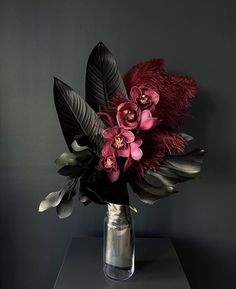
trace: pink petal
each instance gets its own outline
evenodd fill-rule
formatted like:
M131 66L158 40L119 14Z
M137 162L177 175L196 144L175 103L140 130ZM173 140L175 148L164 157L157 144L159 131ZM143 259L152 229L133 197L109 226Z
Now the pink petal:
M152 102L156 105L159 101L159 97L160 97L158 93L156 91L152 90L146 90L145 93L146 95L150 96Z
M123 107L126 103L127 102L122 102L124 103L119 104L117 108L117 111L120 111L122 109L120 108L124 108Z
M101 153L103 157L110 156L108 155L113 155L115 151L115 149L111 146L112 142L108 141L107 141L103 143L103 145Z
M113 139L115 135L116 135L118 131L118 127L114 127L112 128L108 128L103 131L102 134L105 139Z
M140 88L135 86L133 86L130 91L130 95L132 100L134 100L141 95L142 95L142 92Z
M158 119L157 118L153 118L151 113L150 110L144 110L142 113L141 117L140 128L142 130L148 130L153 128L157 125L158 121Z
M142 122L141 122L140 126L140 130L149 130L155 127L156 127L156 126L158 123L158 119L156 118L151 118L146 120Z
M121 150L117 150L118 155L122 157L129 157L130 155L130 146L128 146L128 148Z
M142 143L142 140L141 143L138 141L136 143L136 141L130 144L131 152L132 155L132 152L139 148Z
M108 178L112 183L117 181L119 178L120 174L120 170L118 169L116 170L112 170L112 171L107 173Z
M122 137L123 135L126 141L126 143L130 143L134 141L135 137L133 133L130 131L126 130L122 128L121 127L120 131L122 135Z
M142 158L143 154L142 150L139 148L137 148L137 149L131 152L131 155L134 160L140 160Z
M152 114L150 110L146 109L142 111L141 120L141 122L152 117Z
M142 145L143 142L142 139L141 139L138 137L136 137L134 143L138 145L138 147Z

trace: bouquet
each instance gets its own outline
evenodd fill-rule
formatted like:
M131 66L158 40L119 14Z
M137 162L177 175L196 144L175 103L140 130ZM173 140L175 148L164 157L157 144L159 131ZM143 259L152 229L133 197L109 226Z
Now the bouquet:
M123 78L119 72L114 58L111 53L103 43L98 43L89 56L86 75L86 94L85 98L76 93L70 86L55 77L54 84L54 96L56 108L64 137L68 146L69 150L58 157L55 162L62 167L57 172L67 178L67 182L63 188L46 196L39 206L39 212L55 207L59 218L69 217L73 210L73 199L77 196L84 205L94 202L98 204L106 204L129 205L128 183L132 189L142 202L153 205L159 199L177 193L176 184L192 179L200 170L205 150L197 148L186 152L187 145L193 138L187 134L178 132L179 128L196 93L196 82L187 76L170 75L165 71L163 59L154 59L135 65Z

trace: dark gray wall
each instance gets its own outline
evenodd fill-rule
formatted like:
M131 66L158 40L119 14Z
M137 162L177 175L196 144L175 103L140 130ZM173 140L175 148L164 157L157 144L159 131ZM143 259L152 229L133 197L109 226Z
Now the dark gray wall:
M235 275L236 261L235 244L236 240L235 223L236 194L235 189L235 107L236 103L235 94L236 41L235 36L235 1L171 1L167 0L149 1L80 1L76 0L34 1L4 1L0 0L0 164L1 192L0 197L1 289L48 289L52 288L66 248L72 236L88 236L101 235L105 208L93 205L85 208L78 204L72 217L62 221L58 220L54 211L50 211L44 214L37 213L38 204L46 194L60 187L63 183L63 179L57 175L53 160L66 149L55 110L52 95L53 76L58 76L83 95L84 87L86 63L89 52L96 43L101 40L112 50L123 73L135 63L157 57L165 58L169 71L189 74L198 81L199 92L190 116L186 121L185 131L195 136L197 145L202 145L209 150L202 173L198 179L180 187L181 193L150 207L133 200L139 211L135 218L136 234L142 236L168 236L174 239L175 245L193 289L216 288L236 288Z

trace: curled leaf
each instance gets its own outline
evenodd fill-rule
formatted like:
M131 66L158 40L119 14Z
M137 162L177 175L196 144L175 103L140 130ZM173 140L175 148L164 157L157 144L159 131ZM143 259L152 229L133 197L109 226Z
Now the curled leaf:
M73 151L78 152L84 151L84 150L88 149L88 146L81 146L76 142L78 141L74 140L71 145L71 146L73 150Z
M134 207L130 205L129 204L129 207L133 212L137 213L138 212L136 207Z

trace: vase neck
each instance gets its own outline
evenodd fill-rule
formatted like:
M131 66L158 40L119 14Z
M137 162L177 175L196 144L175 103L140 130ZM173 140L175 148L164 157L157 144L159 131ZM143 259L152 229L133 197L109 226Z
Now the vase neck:
M113 204L109 203L108 206L107 215L110 220L114 220L123 218L127 218L126 219L131 217L130 209L128 205L123 205Z

